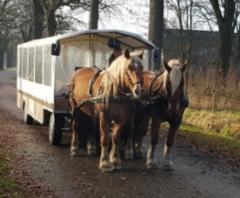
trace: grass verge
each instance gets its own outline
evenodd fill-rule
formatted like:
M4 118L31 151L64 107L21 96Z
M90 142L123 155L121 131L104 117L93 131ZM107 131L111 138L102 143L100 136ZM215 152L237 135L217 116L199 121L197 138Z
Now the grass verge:
M225 137L232 137L236 138L240 140L240 112L226 111L219 111L213 112L209 110L199 110L188 108L184 114L184 115L183 119L186 124L199 127L206 130L220 134Z
M20 198L24 197L23 193L21 189L16 182L13 177L10 176L10 170L6 156L0 149L0 198Z

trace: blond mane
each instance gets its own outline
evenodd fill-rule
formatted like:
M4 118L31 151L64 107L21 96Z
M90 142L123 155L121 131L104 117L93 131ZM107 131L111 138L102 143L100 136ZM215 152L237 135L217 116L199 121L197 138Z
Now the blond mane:
M125 73L128 68L129 62L131 60L126 59L124 55L122 55L115 60L112 63L103 73L102 81L101 86L101 94L102 94L104 98L108 98L111 96L120 94L119 93L119 89L124 86L124 77Z

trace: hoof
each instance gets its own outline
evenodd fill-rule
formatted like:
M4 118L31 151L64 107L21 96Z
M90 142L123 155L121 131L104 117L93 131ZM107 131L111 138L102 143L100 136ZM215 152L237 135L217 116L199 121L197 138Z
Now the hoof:
M121 162L121 160L116 158L112 158L111 160L110 158L110 162L114 170L118 170L122 169Z
M173 171L174 170L173 163L174 162L170 161L168 162L164 162L163 166L163 170L168 171Z
M122 165L120 164L112 164L113 170L121 170L122 169Z
M87 148L87 152L88 156L91 156L96 155L96 151L92 145L88 145Z
M150 160L146 162L146 168L149 169L157 169L158 167L156 163L152 160Z
M76 147L72 147L70 153L71 157L72 155L73 157L78 155L80 153L78 151L80 150Z
M140 159L144 158L143 150L141 149L136 149L134 153L134 158L139 158Z
M77 156L78 154L78 152L76 151L71 151L70 155L73 157Z
M104 162L100 162L99 166L99 170L101 170L103 172L112 172L113 170L113 166L107 161L102 161Z
M130 149L126 149L125 152L125 159L128 160L132 160L133 158L133 151Z
M134 149L134 158L144 158L144 150L142 145L140 144L135 144Z

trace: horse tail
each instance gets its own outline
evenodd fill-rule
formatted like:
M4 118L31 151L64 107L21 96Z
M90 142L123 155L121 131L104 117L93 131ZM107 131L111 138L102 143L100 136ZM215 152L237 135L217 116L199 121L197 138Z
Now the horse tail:
M69 95L69 100L72 110L72 115L74 112L74 110L77 105L76 101L75 101L73 92L74 90L75 84L75 80L76 72L75 72L72 79L69 92L70 92Z

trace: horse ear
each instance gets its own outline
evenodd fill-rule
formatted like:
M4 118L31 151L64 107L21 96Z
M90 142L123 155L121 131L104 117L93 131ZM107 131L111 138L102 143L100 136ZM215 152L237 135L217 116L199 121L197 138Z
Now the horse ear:
M165 60L164 61L164 65L165 69L169 72L171 71L171 68Z
M128 60L130 57L130 53L128 49L126 49L124 53L124 55Z
M184 72L187 66L187 60L185 60L184 64L181 69L182 72Z

